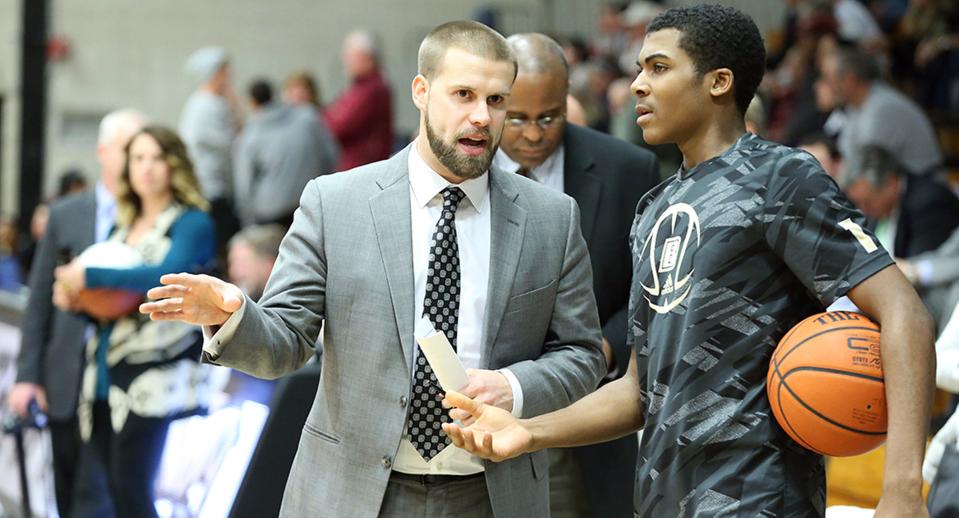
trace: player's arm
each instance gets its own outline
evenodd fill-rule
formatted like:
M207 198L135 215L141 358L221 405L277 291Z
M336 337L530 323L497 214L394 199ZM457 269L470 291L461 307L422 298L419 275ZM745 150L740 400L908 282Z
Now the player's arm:
M483 458L500 461L525 453L553 447L570 447L609 441L640 429L644 425L635 355L632 355L626 376L604 386L568 407L532 418L519 420L504 410L475 401L455 392L448 393L443 405L455 407L450 411L451 417L465 424L462 428L450 423L444 424L443 428L456 446Z
M933 322L914 289L895 266L889 266L854 287L848 294L854 303L878 322L881 328L880 342L888 416L888 429L884 471L883 494L877 510L889 516L921 516L915 508L917 504L921 507L921 467L928 429L934 385L935 359L933 344Z

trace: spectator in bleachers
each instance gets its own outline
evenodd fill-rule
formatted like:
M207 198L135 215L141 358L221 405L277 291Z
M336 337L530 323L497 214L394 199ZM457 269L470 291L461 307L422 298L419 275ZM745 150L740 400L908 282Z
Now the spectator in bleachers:
M834 15L838 24L839 37L846 42L853 43L863 49L870 50L879 50L885 43L885 38L878 24L866 6L860 0L832 0Z
M236 208L243 225L276 223L288 228L292 222L293 212L298 206L303 189L310 179L335 171L339 150L331 133L312 107L274 102L271 85L259 79L251 85L249 93L252 113L237 140L234 151L236 190Z
M822 132L813 132L802 137L799 141L799 147L813 155L819 161L826 173L830 175L838 184L840 172L842 167L842 159L834 140Z
M322 107L319 91L315 80L312 75L305 71L297 71L290 74L284 81L282 98L285 103L308 105L319 111Z
M938 248L959 225L959 200L949 187L939 177L910 175L893 153L881 147L871 146L864 150L859 173L849 183L847 190L848 197L875 224L874 233L881 243L894 257L907 258Z
M78 412L81 437L91 442L106 470L114 506L119 517L155 517L154 485L170 423L174 419L203 412L214 390L209 386L211 367L200 363L203 335L198 328L177 322L153 321L135 310L114 320L99 319L95 335L89 339ZM213 222L206 212L208 204L202 197L184 145L172 130L150 125L134 135L126 149L126 163L119 181L117 201L117 224L108 241L125 244L139 255L143 266L128 268L89 267L75 260L56 269L54 303L63 310L74 310L77 293L87 288L123 289L145 294L165 273L207 271L214 256Z
M959 5L953 0L926 0L911 2L902 24L902 33L906 42L906 49L912 51L901 57L912 62L906 71L915 71L916 89L916 98L921 105L928 109L946 113L959 110Z
M60 176L58 183L57 197L59 198L71 194L79 193L84 191L88 188L86 178L80 170L76 169L69 169Z
M597 31L592 38L591 47L591 52L594 57L601 59L618 57L626 47L628 36L624 31L623 14L628 7L629 3L624 1L608 1L601 9L596 25Z
M638 0L633 2L622 12L621 17L623 27L627 36L627 41L622 50L615 55L621 72L630 77L635 77L637 71L636 60L642 47L646 32L646 26L663 8L650 0Z
M257 225L244 228L230 240L228 271L230 282L238 286L242 291L254 301L258 301L262 294L271 273L279 252L279 246L286 232L284 227L277 225Z
M818 106L815 88L817 77L817 59L824 47L831 47L836 38L837 26L831 4L820 1L799 4L797 11L792 45L784 50L776 68L765 76L762 89L769 102L769 110L767 138L792 146L796 145L800 136L812 131L821 129L832 106L822 109Z
M821 78L824 85L829 88L837 103L845 107L848 120L838 139L838 146L844 160L843 180L847 181L861 176L866 152L869 148L879 148L887 151L902 168L902 172L917 176L936 174L943 168L943 160L934 129L927 116L916 103L881 80L878 66L872 57L857 49L841 48L823 60L821 67Z
M220 254L225 254L226 242L238 228L233 203L233 173L231 159L231 150L239 125L239 109L230 81L230 68L229 57L224 49L217 47L205 47L194 52L189 58L186 65L187 70L199 85L187 101L181 114L179 132L193 162L203 197L209 201L218 241L217 248Z
M393 121L391 91L381 71L379 40L371 33L363 30L355 30L347 35L343 43L341 59L351 84L324 112L326 123L337 139L341 149L337 170L343 171L388 158L393 147Z

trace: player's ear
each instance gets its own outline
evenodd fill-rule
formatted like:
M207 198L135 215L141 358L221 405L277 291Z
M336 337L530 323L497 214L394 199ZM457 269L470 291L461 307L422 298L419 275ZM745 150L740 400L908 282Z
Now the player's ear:
M733 93L734 83L734 76L732 70L728 68L719 68L706 73L706 79L709 89L710 95L715 98L725 96Z

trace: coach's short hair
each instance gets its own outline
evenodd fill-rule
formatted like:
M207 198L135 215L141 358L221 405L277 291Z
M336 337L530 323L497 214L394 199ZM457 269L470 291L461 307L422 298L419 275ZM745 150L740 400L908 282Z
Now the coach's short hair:
M477 56L496 61L509 61L513 66L515 79L516 67L516 60L510 47L504 37L497 32L485 25L472 21L451 21L443 24L433 29L421 43L418 53L418 73L428 79L432 79L439 73L444 57L449 49L456 48Z
M735 101L740 114L745 113L763 77L766 57L764 43L758 27L749 16L734 8L716 5L696 5L669 9L656 16L647 27L647 34L666 29L675 29L681 32L679 46L691 57L700 76L712 70L727 68L733 72Z

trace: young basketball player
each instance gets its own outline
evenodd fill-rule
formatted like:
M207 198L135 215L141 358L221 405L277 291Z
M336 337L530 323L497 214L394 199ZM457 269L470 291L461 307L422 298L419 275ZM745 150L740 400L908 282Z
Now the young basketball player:
M797 322L845 295L882 326L881 344L889 418L884 489L876 517L926 516L920 494L920 471L933 385L932 325L919 299L874 237L862 227L864 220L810 154L760 139L744 131L744 113L763 75L765 54L760 34L752 19L730 7L698 6L667 10L651 22L638 62L641 71L632 86L637 98L637 120L648 143L676 142L685 160L679 171L640 201L631 237L634 260L630 331L635 352L628 375L565 409L530 419L516 420L506 413L451 392L446 398L453 417L464 422L465 428L443 425L457 446L495 461L542 448L574 446L604 441L643 429L633 506L640 517L684 516L804 517L824 515L825 487L823 459L794 443L773 420L764 385L771 353L779 339Z

